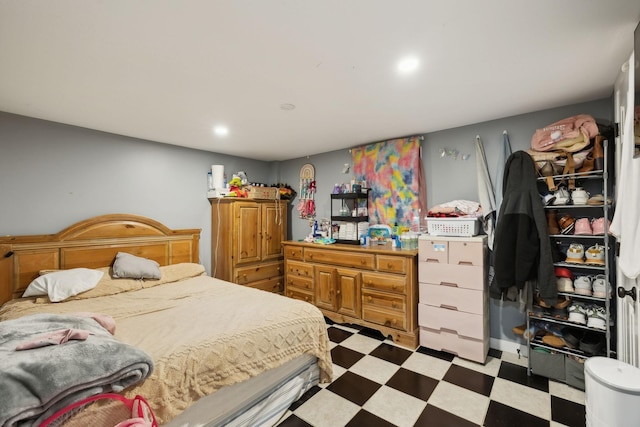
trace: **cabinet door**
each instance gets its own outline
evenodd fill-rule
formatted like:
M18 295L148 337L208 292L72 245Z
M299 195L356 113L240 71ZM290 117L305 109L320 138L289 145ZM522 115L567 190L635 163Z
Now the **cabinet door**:
M260 204L253 202L237 202L234 204L235 212L235 227L237 231L237 239L234 243L234 256L237 264L255 262L261 260L261 213Z
M287 216L286 203L266 203L262 205L262 259L277 258L283 256L283 251L281 243L285 240L286 224Z
M360 301L361 273L355 270L343 269L336 269L337 293L337 311L342 314L358 318L362 317L361 316Z
M315 266L314 270L315 286L315 301L317 307L333 311L336 311L336 291L335 268L323 266Z

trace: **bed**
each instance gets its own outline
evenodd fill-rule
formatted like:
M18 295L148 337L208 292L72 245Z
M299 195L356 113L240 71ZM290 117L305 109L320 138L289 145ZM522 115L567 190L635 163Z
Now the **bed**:
M153 370L145 380L122 391L126 397L143 396L148 400L160 424L174 426L203 425L271 425L277 421L289 405L315 384L331 381L332 371L329 343L324 318L318 309L312 305L275 294L238 285L207 276L203 266L198 263L199 229L173 230L154 220L136 215L110 214L82 221L52 235L0 237L0 323L46 313L61 315L80 312L102 313L116 320L115 339L148 353L153 360ZM21 297L28 285L43 274L82 268L105 272L95 288L54 303L49 296ZM156 262L162 274L160 279L113 278L113 261L121 253ZM92 419L94 424L101 405L89 405L75 416L77 420Z

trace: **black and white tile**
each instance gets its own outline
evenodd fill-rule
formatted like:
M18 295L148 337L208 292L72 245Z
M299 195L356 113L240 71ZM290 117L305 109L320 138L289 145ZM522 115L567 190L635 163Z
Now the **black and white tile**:
M585 427L584 392L566 385L543 377L527 374L527 360L514 354L491 350L485 365L468 361L449 354L420 347L414 351L398 346L375 331L352 325L327 324L331 342L334 373L333 381L313 388L291 406L278 426L285 427L310 426L316 427L363 426L370 427L397 426L470 427L476 426L499 427L561 427Z

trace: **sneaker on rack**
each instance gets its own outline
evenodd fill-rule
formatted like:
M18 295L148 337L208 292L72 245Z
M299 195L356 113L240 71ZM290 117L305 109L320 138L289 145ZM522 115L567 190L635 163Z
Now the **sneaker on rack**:
M592 278L589 276L578 276L574 282L575 293L581 295L592 296Z
M555 200L556 196L550 193L546 193L548 194L541 195L542 202L544 206L548 206L552 204Z
M584 335L584 330L577 328L570 327L566 327L562 329L562 336L568 348L577 349L580 344L580 342Z
M609 285L605 275L600 274L595 277L592 284L593 292L593 297L604 298L611 298L611 290L610 288L607 294L608 285Z
M570 197L569 193L565 187L561 187L554 193L555 199L552 203L554 205L566 205L569 203Z
M603 330L606 330L606 313L605 308L597 305L590 305L586 307L587 321L587 326L590 327Z
M575 224L576 220L570 215L568 214L564 214L558 221L558 223L560 227L560 232L564 235L573 234Z
M584 245L576 243L571 243L567 251L566 258L566 263L584 263Z
M580 341L579 348L582 351L590 355L599 355L605 347L605 334L600 332L592 331L586 331L584 335Z
M601 218L594 218L591 225L592 226L593 234L596 235L604 235L605 233L605 221L604 217L599 217ZM608 230L610 226L610 222L607 218L606 223L606 229L608 232Z
M585 253L585 262L588 264L592 264L605 265L605 249L603 245L595 244L588 249Z
M564 267L555 267L555 275L557 279L557 288L558 292L573 293L574 291L573 281L574 277L572 272L568 269Z
M593 233L592 229L591 224L588 218L580 218L576 220L575 224L574 235L592 235Z
M569 313L569 321L581 324L586 325L586 313L585 306L581 303L577 303L575 302L570 305L568 309Z

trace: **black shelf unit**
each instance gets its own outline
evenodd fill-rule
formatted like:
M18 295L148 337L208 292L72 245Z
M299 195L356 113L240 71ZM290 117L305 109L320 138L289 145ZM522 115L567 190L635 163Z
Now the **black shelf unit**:
M364 222L368 222L368 215L358 215L358 210L364 202L365 207L367 207L368 199L368 189L364 189L359 192L340 193L338 194L331 194L331 222L353 223L357 230L358 223ZM335 238L336 243L352 244L356 245L360 245L360 236L356 235L354 239L343 239ZM349 215L345 215L341 213L341 208L348 209ZM333 204L338 201L340 205L337 207ZM356 215L351 214L355 209Z

